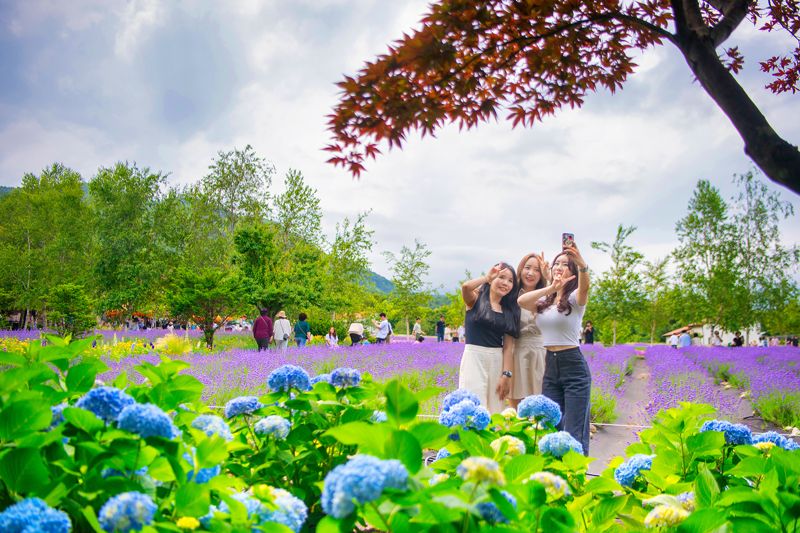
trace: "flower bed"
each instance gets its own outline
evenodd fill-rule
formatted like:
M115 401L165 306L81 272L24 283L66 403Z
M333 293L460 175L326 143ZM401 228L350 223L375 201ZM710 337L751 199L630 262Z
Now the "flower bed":
M269 391L259 396L237 397L226 403L223 420L202 402L203 385L187 372L189 364L182 361L142 362L137 368L141 384L127 384L125 372L106 387L94 387L95 376L108 368L96 358L80 359L90 343L32 345L26 355L0 353L0 362L7 367L0 386L0 531L187 531L349 532L358 529L386 531L638 531L644 529L695 531L793 531L800 519L800 452L796 443L773 432L754 436L746 427L713 419L712 407L687 403L657 414L651 427L598 477L589 479L580 444L568 434L553 430L561 415L555 403L541 396L524 399L518 413L511 409L490 416L471 393L457 390L443 398L439 421L419 420L420 403L440 391L427 389L414 393L395 379L381 384L353 368L340 368L313 378L297 365L282 365L264 376ZM423 464L424 449L438 449L436 462Z

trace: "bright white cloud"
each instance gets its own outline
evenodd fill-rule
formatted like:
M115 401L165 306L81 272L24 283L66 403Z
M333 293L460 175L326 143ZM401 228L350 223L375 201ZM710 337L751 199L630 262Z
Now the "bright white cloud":
M369 223L375 230L374 270L388 274L380 251L394 251L418 238L433 250L431 282L451 288L467 268L476 274L501 258L513 263L530 250L557 251L562 231L574 231L594 271L605 269L609 260L589 247L590 241L613 239L618 223L639 226L632 240L651 259L664 256L675 246L674 223L685 213L687 201L698 178L714 179L726 196L731 194L730 175L752 167L730 122L691 79L682 57L669 47L647 51L636 60L640 66L620 93L591 95L582 109L566 111L529 130L513 130L504 119L465 133L448 126L434 139L419 140L413 133L403 151L391 151L372 163L359 181L328 164L326 118L337 98L336 81L353 72L417 24L428 0L394 3L377 0L305 0L293 3L251 1L171 3L136 0L115 11L104 3L68 4L73 12L60 19L35 3L19 3L4 30L17 37L28 62L12 73L32 94L0 93L0 174L3 184L16 184L23 173L59 160L90 177L98 167L124 158L169 173L174 183L188 183L201 177L218 151L248 144L276 164L280 176L290 168L301 169L309 183L319 191L328 234L341 218L372 208ZM741 79L757 103L786 139L800 139L796 98L767 95L753 59ZM747 54L762 49L765 35L746 33ZM786 224L787 242L800 242L800 224ZM40 37L35 43L24 40L37 27ZM57 36L66 30L73 36L68 42ZM82 27L76 12L87 15ZM797 198L786 193L798 209Z

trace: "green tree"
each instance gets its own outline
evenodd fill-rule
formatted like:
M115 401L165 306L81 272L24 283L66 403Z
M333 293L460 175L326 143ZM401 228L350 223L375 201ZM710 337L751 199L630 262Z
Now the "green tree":
M609 255L612 262L611 268L600 276L596 283L591 300L591 315L600 325L601 336L609 324L612 333L611 342L617 344L619 324L624 324L627 337L632 335L633 315L641 306L644 299L641 276L639 270L644 256L625 242L636 229L636 227L619 225L614 243L598 242L591 242L592 247Z
M670 281L667 269L669 258L662 258L652 262L644 261L644 269L642 273L644 304L642 311L645 326L649 332L650 344L655 342L658 326L666 324L670 317L669 295Z
M337 223L334 237L328 248L325 260L325 274L323 282L323 307L328 310L350 312L362 305L366 294L370 263L368 256L374 244L374 231L367 227L366 219L370 212L358 213L353 221L346 217L341 223Z
M732 203L733 220L736 230L736 257L744 291L747 297L746 304L741 307L743 314L742 321L746 326L760 322L766 312L773 310L779 311L795 297L797 290L793 277L800 259L800 250L795 246L786 249L781 243L779 222L794 216L793 206L790 202L782 200L779 193L772 191L753 171L734 177L734 183L739 187L739 193Z
M214 335L219 324L218 318L224 321L241 311L246 304L246 295L245 288L238 276L224 268L205 268L198 271L181 268L176 272L173 286L168 296L169 305L173 315L185 320L192 320L201 326L207 347L213 349Z
M691 296L694 313L690 321L706 321L714 325L719 325L730 331L744 329L748 326L745 309L748 301L747 289L743 284L737 261L737 229L730 216L728 205L720 194L718 189L705 180L700 180L689 203L688 214L676 223L676 233L680 244L673 253L678 265L680 281L684 292Z
M182 254L181 234L174 235L163 232L170 210L161 208L166 175L125 163L118 163L112 168L101 168L89 184L90 197L95 219L95 259L93 267L94 278L97 286L101 309L122 311L121 318L135 311L148 309L162 300L164 287ZM171 196L167 205L175 207L180 203L177 197ZM175 237L178 242L166 242L165 237Z
M86 333L92 330L97 324L96 316L93 311L93 306L83 287L78 285L66 283L57 285L51 288L48 295L49 319L51 327L61 336L69 335L74 338L82 337Z
M227 233L232 238L237 225L241 220L262 221L267 217L269 210L270 187L275 170L274 166L259 156L251 146L247 145L243 150L235 149L225 152L220 151L209 167L209 173L200 180L200 188L211 204L215 205L217 214L222 218Z
M33 311L43 312L45 301L51 286L66 282L87 283L91 280L87 267L91 253L92 218L86 204L82 180L78 173L60 164L54 164L37 175L25 174L20 187L0 199L0 211L3 215L0 225L0 287L4 287L13 297L13 306L25 310L25 326L29 324Z
M285 191L275 198L274 205L274 219L282 245L286 250L301 241L319 246L322 241L321 225L322 211L316 189L306 184L301 171L289 170L284 178Z
M406 328L406 335L410 334L409 318L420 314L423 307L427 305L431 298L428 286L424 279L429 272L430 268L426 260L431 254L426 245L415 239L413 250L405 245L401 248L399 256L387 251L383 254L392 272L392 281L394 285L394 289L390 297L394 310L405 320Z

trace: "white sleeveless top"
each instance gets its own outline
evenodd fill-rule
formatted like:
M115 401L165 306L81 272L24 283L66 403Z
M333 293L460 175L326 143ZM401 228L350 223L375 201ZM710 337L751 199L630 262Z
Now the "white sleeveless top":
M586 307L577 304L577 289L569 295L568 300L572 308L570 314L558 313L557 302L536 315L536 324L542 332L543 346L578 346L580 342L580 337L582 322Z

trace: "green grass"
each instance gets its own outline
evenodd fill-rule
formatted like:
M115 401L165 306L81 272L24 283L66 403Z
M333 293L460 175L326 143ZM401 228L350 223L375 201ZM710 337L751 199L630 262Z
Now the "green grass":
M617 418L616 407L617 401L615 396L607 394L597 388L593 388L591 392L591 408L590 417L592 422L597 423L613 423Z
M764 419L775 423L782 427L791 426L800 427L800 392L789 393L785 391L777 391L765 396L763 396L753 401L753 406Z

